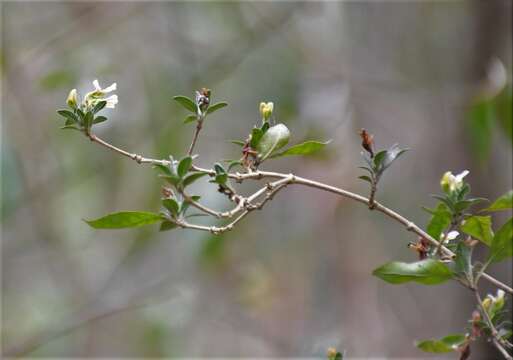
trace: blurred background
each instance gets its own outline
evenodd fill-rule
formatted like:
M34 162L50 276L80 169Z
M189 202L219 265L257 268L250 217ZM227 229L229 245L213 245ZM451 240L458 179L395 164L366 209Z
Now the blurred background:
M274 101L276 119L291 128L293 143L309 138L334 140L322 156L271 161L264 168L296 173L366 195L369 186L357 178L362 160L358 130L363 127L374 133L378 149L397 142L412 149L384 175L377 198L424 227L429 218L420 205L433 206L442 173L467 169L474 195L495 198L512 187L511 68L512 36L511 1L464 2L38 2L3 2L2 7L1 75L2 79L2 346L5 351L37 357L323 357L329 346L346 351L348 358L433 358L414 348L414 341L462 331L475 306L470 292L453 281L436 287L386 284L370 274L375 267L392 260L413 261L417 258L406 246L416 239L394 222L360 204L308 188L288 187L260 212L251 213L234 231L218 236L187 230L158 233L158 225L117 232L92 230L82 221L120 210L159 211L161 182L154 171L91 143L78 133L59 130L63 123L54 110L64 107L69 90L90 91L95 78L104 86L118 82L119 105L106 113L110 120L96 127L97 135L127 150L155 158L180 157L186 152L194 126L181 124L186 112L172 100L172 95L191 95L203 85L212 89L213 102L226 101L231 105L209 117L196 150L200 155L196 163L206 167L222 159L238 157L240 149L225 140L244 139L259 119L259 101ZM198 181L193 188L209 206L227 210L230 204L206 181ZM496 265L489 272L511 285L511 261ZM491 347L480 342L471 359L497 359ZM241 186L242 192L256 189L255 183Z

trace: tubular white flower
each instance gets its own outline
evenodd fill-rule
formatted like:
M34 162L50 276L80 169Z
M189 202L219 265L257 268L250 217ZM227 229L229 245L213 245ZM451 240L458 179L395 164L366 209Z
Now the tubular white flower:
M440 239L445 243L449 242L455 239L460 235L459 232L454 230L455 231L452 231L447 234L443 233L440 235Z
M106 107L109 108L115 108L115 106L118 102L118 96L116 95L112 95L107 98L103 99L107 102Z
M464 177L468 175L469 171L468 170L464 170L464 171L457 175L456 176L451 173L453 172L448 171L444 174L442 178L440 183L443 190L447 192L448 191L452 192L461 189L464 183L463 182Z

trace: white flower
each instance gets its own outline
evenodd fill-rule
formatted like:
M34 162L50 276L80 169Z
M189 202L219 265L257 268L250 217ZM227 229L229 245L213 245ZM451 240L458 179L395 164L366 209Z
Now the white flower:
M115 106L118 102L118 96L116 95L112 95L107 98L103 99L107 102L106 107L109 108L115 108Z
M111 84L111 85L104 89L101 88L97 79L93 81L93 86L94 86L96 91L99 92L103 93L101 94L106 94L116 90L117 88L117 84L115 83Z
M118 98L117 95L112 95L106 98L104 98L105 95L117 89L117 85L118 84L114 83L109 86L105 88L101 88L100 84L99 84L98 80L94 80L93 83L95 90L88 93L86 95L84 98L83 105L87 108L91 108L95 106L98 102L103 101L107 101L106 107L111 108L115 108L115 106L118 102Z
M447 234L442 233L441 235L441 239L445 242L450 242L450 241L455 239L459 236L459 232L457 231L452 231Z
M464 171L457 175L456 176L451 173L453 172L448 171L444 174L442 178L440 183L443 190L447 192L447 191L452 192L461 189L464 183L463 182L463 178L470 173L469 172L468 170L464 170Z

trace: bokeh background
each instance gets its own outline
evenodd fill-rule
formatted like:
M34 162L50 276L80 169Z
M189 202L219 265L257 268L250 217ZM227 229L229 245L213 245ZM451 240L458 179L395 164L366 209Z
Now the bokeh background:
M1 55L2 99L2 346L4 351L34 357L323 357L329 345L346 351L348 358L432 358L414 348L414 341L461 331L475 306L468 290L452 282L435 287L389 285L370 275L374 267L391 260L414 261L416 256L405 245L416 239L395 223L357 203L310 189L290 186L262 211L253 213L232 232L219 236L191 231L158 232L157 226L124 231L95 231L81 220L120 210L158 211L161 182L154 171L92 144L77 133L58 130L62 123L54 111L63 107L69 90L76 87L83 95L96 77L104 86L118 82L119 105L108 113L109 121L96 127L98 135L119 146L150 157L182 156L187 149L194 126L181 124L186 112L170 99L176 94L190 95L201 86L212 88L214 101L227 100L231 106L209 117L197 148L200 165L238 156L239 149L225 140L245 138L251 127L259 121L258 103L265 100L275 102L275 118L292 129L294 143L307 138L333 139L323 156L272 161L265 168L296 173L365 194L368 186L357 179L361 163L358 130L363 127L375 135L378 148L397 142L412 149L384 176L377 198L424 227L429 218L420 205L433 206L430 194L439 192L439 179L446 170L457 172L467 169L474 194L494 198L512 187L511 81L511 1L466 2L2 2ZM227 200L205 181L193 187L211 207L228 208ZM511 284L511 261L491 268L496 277ZM473 349L475 359L496 359L493 349L484 344ZM242 191L255 189L255 184L243 184Z

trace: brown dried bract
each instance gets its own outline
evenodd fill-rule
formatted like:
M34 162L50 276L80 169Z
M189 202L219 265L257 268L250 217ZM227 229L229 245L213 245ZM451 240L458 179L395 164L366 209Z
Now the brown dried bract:
M408 247L418 253L419 259L422 260L426 259L429 251L430 245L430 243L425 238L419 237L417 242L415 243L410 243L409 242Z
M362 146L369 154L372 159L374 155L373 146L374 144L373 135L369 134L366 130L362 128L359 133L362 139Z

